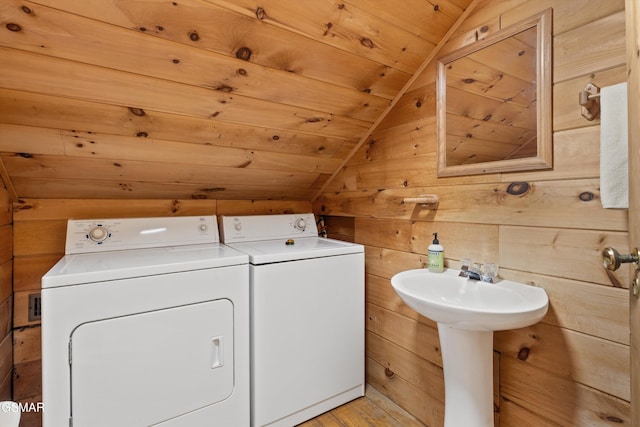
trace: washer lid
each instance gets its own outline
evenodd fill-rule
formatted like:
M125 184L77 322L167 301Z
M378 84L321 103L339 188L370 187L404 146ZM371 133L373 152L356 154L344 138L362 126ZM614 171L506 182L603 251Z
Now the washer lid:
M65 255L42 279L42 288L47 288L120 279L214 268L248 263L248 256L218 243L143 249Z
M316 258L356 253L364 253L364 248L362 245L330 239L317 237L307 237L303 238L293 239L293 244L287 244L287 239L283 239L227 244L231 247L248 254L250 263L256 265L279 262Z

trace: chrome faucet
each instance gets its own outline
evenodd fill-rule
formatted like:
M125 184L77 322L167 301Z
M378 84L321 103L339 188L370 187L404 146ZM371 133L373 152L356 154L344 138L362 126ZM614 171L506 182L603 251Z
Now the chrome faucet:
M469 278L469 279L491 283L494 283L498 272L498 265L494 263L480 264L482 263L473 263L471 259L467 258L462 260L461 267L460 276Z

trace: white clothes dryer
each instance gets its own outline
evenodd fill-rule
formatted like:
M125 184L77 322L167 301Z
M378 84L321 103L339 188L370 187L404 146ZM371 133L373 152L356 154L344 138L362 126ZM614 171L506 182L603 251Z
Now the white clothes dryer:
M42 345L43 423L45 427L181 426L245 426L249 424L249 315L248 256L220 244L215 215L197 217L144 218L89 220L70 220L67 225L66 254L42 279Z
M249 255L250 265L251 327L251 426L293 426L356 398L364 395L365 374L364 363L364 249L362 245L318 237L314 214L285 215L221 217L221 238L225 244Z

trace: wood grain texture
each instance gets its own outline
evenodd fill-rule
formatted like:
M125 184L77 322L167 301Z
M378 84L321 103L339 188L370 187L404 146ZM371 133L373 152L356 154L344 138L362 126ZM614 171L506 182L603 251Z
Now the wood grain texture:
M12 400L12 384L11 380L14 362L13 355L12 330L13 290L12 280L14 275L13 260L14 237L13 232L13 201L10 193L2 182L0 182L0 398L7 400Z
M82 2L41 0L27 1L7 0L0 5L4 23L0 32L0 51L4 63L0 84L0 132L8 136L0 141L0 173L14 201L24 198L117 198L151 199L190 198L264 200L275 199L310 200L350 156L355 146L389 110L391 104L469 5L471 0L444 0L437 3L412 1L401 8L360 0L343 3L271 1L268 6L252 1L197 0L132 2L119 0ZM48 154L45 168L26 168L22 158ZM271 187L253 169L280 177ZM189 176L188 166L200 167L200 172ZM104 160L119 164L114 169ZM214 167L210 176L204 167Z
M304 423L300 424L299 427L340 427L344 426L373 427L425 427L422 423L386 397L372 386L366 385L365 397L354 400Z
M542 322L532 327L497 333L493 349L499 354L498 399L496 403L500 426L539 426L628 425L630 421L630 356L628 291L629 273L623 269L608 275L601 266L600 251L609 244L627 251L630 225L626 210L603 209L599 200L600 121L589 122L581 117L576 95L589 81L604 87L627 79L624 52L624 1L616 0L604 4L595 0L508 0L488 0L479 5L440 52L445 54L550 7L553 11L554 49L553 116L553 170L503 174L478 177L436 178L434 68L428 66L401 99L314 203L315 213L354 218L355 240L366 245L368 340L369 367L367 380L421 420L435 420L424 413L423 401L443 400L443 394L426 397L426 390L437 391L438 376L416 377L414 370L438 365L434 324L404 305L391 288L389 278L402 270L424 267L431 233L437 231L445 250L445 266L456 268L465 256L480 262L498 261L502 277L544 288L550 299L549 311ZM404 198L422 194L438 194L439 206L428 209L402 203Z
M640 110L637 100L640 96L640 8L637 1L627 0L625 4L626 50L628 79L627 94L627 104L629 117L628 126L629 156L629 163L628 167L630 172L629 187L629 247L640 246L640 223L638 216L640 209L640 182L635 172L640 166L640 125L637 119L640 115ZM630 326L631 336L631 426L640 427L640 360L637 356L640 345L640 302L637 298L629 297ZM638 271L630 264L628 268L632 277L638 278Z

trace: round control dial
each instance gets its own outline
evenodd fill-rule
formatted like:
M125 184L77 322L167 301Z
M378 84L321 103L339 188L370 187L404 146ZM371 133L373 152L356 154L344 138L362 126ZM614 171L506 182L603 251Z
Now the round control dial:
M88 235L91 240L95 242L102 242L106 240L109 236L109 233L107 229L102 226L96 226L89 231Z
M306 227L306 223L304 218L300 218L296 220L294 225L296 229L298 229L304 231Z

